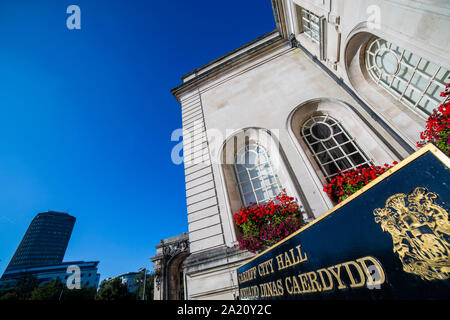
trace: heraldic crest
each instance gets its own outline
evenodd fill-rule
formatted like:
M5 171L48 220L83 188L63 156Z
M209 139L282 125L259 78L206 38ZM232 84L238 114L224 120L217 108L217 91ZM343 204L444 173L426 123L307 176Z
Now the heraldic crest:
M375 218L375 222L380 224L383 231L391 234L393 241L393 251L397 254L403 265L403 271L418 275L424 280L441 280L450 278L450 229L449 214L445 209L434 203L438 195L428 191L422 187L418 187L409 195L401 193L393 195L386 200L386 204L384 208L378 208L373 211Z

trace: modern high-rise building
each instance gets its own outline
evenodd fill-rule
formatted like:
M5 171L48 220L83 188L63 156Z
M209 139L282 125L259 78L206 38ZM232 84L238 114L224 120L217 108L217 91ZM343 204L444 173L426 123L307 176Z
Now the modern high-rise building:
M75 283L76 271L79 271L78 276L80 287L93 287L97 288L100 280L100 275L98 272L98 265L99 261L73 261L69 262L64 262L51 265L28 267L21 269L6 270L0 279L0 291L4 290L8 290L16 286L17 282L30 276L34 276L41 285L53 280L60 280L62 283L67 285L67 281L73 284Z
M74 277L78 277L81 286L98 287L100 276L98 272L98 261L84 261L62 262L69 242L76 218L66 213L51 211L37 214L31 223L8 266L0 279L0 290L7 290L13 288L18 281L29 276L33 276L42 284L52 280L58 279L64 283L68 281L73 281Z
M35 266L55 265L62 263L64 256L74 225L76 218L66 213L51 211L39 213L32 221L21 242L9 264L6 271L27 268Z

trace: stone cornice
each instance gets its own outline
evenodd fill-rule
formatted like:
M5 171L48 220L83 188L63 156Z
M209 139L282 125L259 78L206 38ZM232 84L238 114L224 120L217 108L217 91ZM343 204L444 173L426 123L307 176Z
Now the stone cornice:
M275 30L245 45L214 61L183 76L184 82L170 91L180 103L180 95L190 89L194 88L207 80L236 66L242 64L255 57L262 54L281 43L285 43L287 41L281 37L277 30Z

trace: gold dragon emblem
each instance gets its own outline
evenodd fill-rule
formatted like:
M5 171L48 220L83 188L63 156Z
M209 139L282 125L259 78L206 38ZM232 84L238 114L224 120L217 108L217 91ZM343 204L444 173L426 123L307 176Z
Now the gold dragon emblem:
M434 203L438 195L432 192L428 192L426 188L418 187L409 195L401 193L393 195L386 200L386 204L384 208L378 208L373 211L375 218L375 222L380 224L383 231L391 234L393 242L393 250L398 256L402 263L404 271L410 273L418 275L424 280L441 280L450 278L450 259L449 255L450 249L450 231L449 214L445 209Z

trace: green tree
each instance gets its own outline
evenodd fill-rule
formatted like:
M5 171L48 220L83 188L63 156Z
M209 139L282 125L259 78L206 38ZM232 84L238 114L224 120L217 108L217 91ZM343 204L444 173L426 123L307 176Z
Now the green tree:
M96 291L95 287L89 287L85 286L79 289L70 289L65 286L60 280L53 280L34 289L31 296L31 300L49 300L72 301L91 300L95 299Z
M14 291L10 291L6 292L0 292L0 301L10 301L19 300L19 298L16 292Z
M135 295L129 292L126 284L123 284L120 278L116 278L111 280L103 280L95 298L97 300L119 301L130 300L135 300Z
M22 277L17 280L15 288L11 291L14 292L17 296L18 300L29 300L33 291L33 290L39 286L39 282L36 277L29 273L30 274L26 274Z
M89 287L85 286L79 289L69 289L65 286L61 297L62 302L63 301L81 301L94 300L97 292L95 287Z
M59 280L53 280L39 286L38 280L34 277L30 275L27 275L17 281L15 288L1 292L0 293L0 300L55 300L68 301L77 300L75 301L84 300L94 300L96 293L96 287L88 287L86 286L79 289L69 289Z
M139 272L136 276L132 284L132 285L136 287L135 292L137 301L138 300L142 300L142 299L144 292L144 287L143 283L145 277L145 293L144 300L153 300L154 284L154 273L147 273L147 275L144 274L144 272Z
M63 293L64 289L64 285L58 280L52 280L38 287L33 290L31 296L31 300L51 300L56 301L54 300L59 300Z

